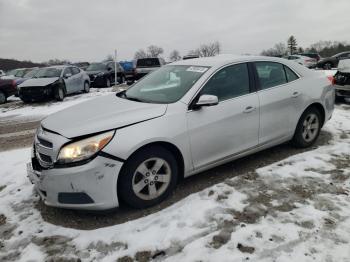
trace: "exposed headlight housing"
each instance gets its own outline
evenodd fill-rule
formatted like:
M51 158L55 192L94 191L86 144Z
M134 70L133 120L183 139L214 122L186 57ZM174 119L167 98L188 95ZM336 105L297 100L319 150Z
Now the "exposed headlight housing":
M114 135L115 131L109 131L104 133L97 135L68 144L62 147L59 153L57 160L58 164L64 164L77 162L89 159L95 155L100 151L110 142Z

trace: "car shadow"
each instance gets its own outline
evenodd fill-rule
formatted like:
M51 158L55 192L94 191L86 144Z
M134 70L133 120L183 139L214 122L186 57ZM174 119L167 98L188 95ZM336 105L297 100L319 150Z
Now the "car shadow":
M193 193L198 192L215 184L223 182L227 179L253 172L258 168L265 166L284 159L293 155L312 150L323 145L329 144L332 138L332 134L322 130L316 143L313 147L305 149L298 149L287 143L280 145L228 163L187 178L180 181L177 187L169 198L158 205L144 209L135 209L122 205L118 208L102 212L80 211L55 208L44 205L42 201L38 201L35 206L41 214L44 220L52 224L58 225L71 228L88 230L100 228L119 224L155 213L177 202Z

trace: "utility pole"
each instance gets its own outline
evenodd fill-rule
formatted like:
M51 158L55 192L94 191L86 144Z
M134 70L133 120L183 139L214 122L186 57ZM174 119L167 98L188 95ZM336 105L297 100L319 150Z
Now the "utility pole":
M117 51L115 48L115 55L114 59L115 67L115 79L114 83L115 81L114 85L117 85L118 81L117 74L118 69L117 64Z

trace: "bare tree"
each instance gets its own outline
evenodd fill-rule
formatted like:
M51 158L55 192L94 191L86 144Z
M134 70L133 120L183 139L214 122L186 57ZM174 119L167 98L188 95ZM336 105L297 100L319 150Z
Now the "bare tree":
M140 49L137 51L136 52L134 56L134 59L139 59L148 57L147 53L142 49Z
M221 49L221 46L219 42L217 41L212 43L206 44L202 44L198 49L190 51L191 54L200 56L201 57L207 57L214 56L220 53Z
M180 54L178 50L173 50L170 54L169 59L171 59L169 60L173 62L176 61L181 60L181 58Z
M149 46L147 49L149 58L150 57L157 57L162 54L164 53L164 52L163 48L153 45Z
M288 51L287 46L283 43L282 42L274 45L275 46L269 49L261 51L261 55L268 56L272 56L281 57L287 55Z
M313 50L319 53L324 49L329 48L332 46L332 42L330 41L319 41L315 43L310 45L310 48L306 49L309 50Z

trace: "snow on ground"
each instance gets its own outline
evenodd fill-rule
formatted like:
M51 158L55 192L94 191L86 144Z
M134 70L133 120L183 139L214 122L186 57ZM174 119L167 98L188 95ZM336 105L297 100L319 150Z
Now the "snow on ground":
M42 118L48 115L66 108L99 96L111 94L113 92L113 88L91 88L89 94L81 93L66 97L63 102L52 101L46 102L25 104L17 97L13 96L8 99L10 103L5 104L0 107L0 119L5 118L13 120L28 119L33 119L37 120Z
M263 261L312 261L341 262L350 261L350 166L350 109L347 105L336 109L333 118L323 129L332 134L332 139L325 145L304 153L295 155L276 163L216 185L194 194L165 209L142 218L118 225L92 230L76 230L50 224L44 221L35 206L38 199L35 195L25 173L25 164L29 157L30 148L9 151L0 153L1 178L0 185L0 261L63 261L67 259L88 261L147 261L153 257L155 261Z

